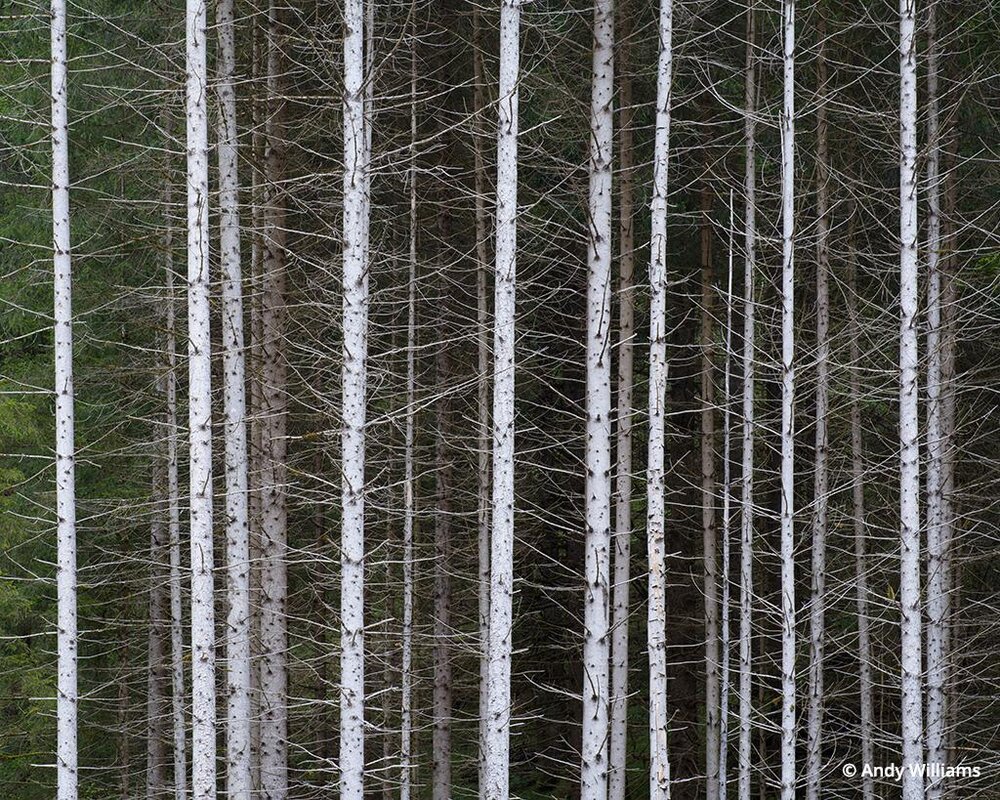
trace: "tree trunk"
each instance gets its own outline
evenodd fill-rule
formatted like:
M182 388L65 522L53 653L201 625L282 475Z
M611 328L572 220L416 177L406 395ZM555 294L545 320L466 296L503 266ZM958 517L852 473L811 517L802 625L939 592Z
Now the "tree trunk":
M242 283L240 239L236 96L234 83L235 55L234 0L216 0L216 22L218 30L217 87L219 105L218 138L220 229L220 257L222 277L222 324L225 435L227 604L228 608L226 631L227 701L226 733L227 751L227 793L232 798L248 798L252 789L250 763L250 661L249 530L244 348Z
M417 268L417 222L416 155L417 121L416 110L417 74L415 14L411 19L413 37L411 41L410 125L409 228L406 375L406 406L404 456L403 588L401 663L401 753L400 800L409 800L411 792L412 726L412 671L414 587L413 582L414 515L414 500L415 488L414 465L416 396L415 357L417 343L416 292Z
M481 10L475 5L473 12L474 111L475 117L473 136L475 179L475 222L477 269L477 307L478 403L477 410L478 492L477 496L478 550L479 679L478 782L480 800L486 798L486 747L489 739L488 722L490 579L490 368L488 273L488 219L486 205L488 178L483 155L485 103Z
M874 764L874 731L873 684L866 554L866 529L864 489L865 475L863 433L860 400L861 396L860 376L861 347L857 303L858 294L856 256L854 250L853 228L854 222L852 217L848 234L849 259L848 288L848 336L850 343L850 367L849 383L851 439L852 511L853 521L858 642L861 758L863 764ZM862 773L862 800L874 800L874 782L871 774Z
M610 336L612 211L613 75L614 15L612 0L599 0L595 6L591 122L588 245L586 368L586 410L585 499L586 503L583 674L583 727L581 761L581 800L600 800L608 795L607 767L609 695L609 664L611 448L611 359Z
M746 13L745 134L745 159L744 192L745 196L744 245L745 258L743 300L744 319L742 365L742 421L740 593L738 796L739 800L750 800L752 771L752 695L753 683L752 660L753 629L752 606L753 601L754 519L753 515L755 420L755 313L756 241L756 59L754 50L756 42L755 0L751 0Z
M827 109L826 24L821 15L817 25L818 50L817 59L817 120L816 163L817 203L816 246L816 300L817 306L816 339L817 344L813 518L812 523L812 575L810 613L810 647L807 736L806 792L807 800L819 800L821 793L821 773L823 766L823 744L825 621L826 595L826 549L829 485L828 470L829 358L829 231L829 158L827 140Z
M726 800L727 792L729 697L731 683L730 668L730 547L732 482L731 477L731 402L730 381L732 362L732 295L734 248L734 227L733 194L731 189L729 201L729 234L726 309L723 416L723 473L722 514L723 530L722 541L720 645L721 658L720 667L719 740L718 761L718 800Z
M342 554L341 717L340 736L341 797L345 800L361 800L364 792L364 631L365 435L367 370L368 296L367 242L368 192L368 141L365 121L364 0L347 0L344 9L344 102L343 249L342 484Z
M940 132L938 91L939 63L935 2L928 6L927 57L927 132L928 144L927 167L927 403L927 472L926 481L927 545L927 631L926 652L927 696L926 725L926 760L927 764L944 765L947 759L945 696L946 668L946 633L948 600L945 562L947 558L942 481L944 454L947 443L944 436L942 389L943 366L942 315ZM941 776L931 775L927 788L927 800L940 800L944 785Z
M146 724L147 732L146 767L146 799L153 800L166 797L167 737L166 733L167 711L166 641L168 628L167 613L167 586L169 547L165 497L166 462L162 456L167 454L163 452L154 454L152 468L153 519L150 527L149 580L148 594L149 630L148 635Z
M499 42L499 82L496 197L494 336L493 449L493 480L490 597L488 701L488 732L485 773L487 800L507 800L509 793L509 741L510 737L514 512L515 311L517 226L518 108L520 0L501 0Z
M269 8L267 36L267 71L266 80L267 112L265 130L263 267L261 295L261 395L261 536L260 781L263 800L285 800L288 791L287 696L288 675L287 654L287 446L286 437L287 415L286 385L287 381L285 283L285 203L282 185L285 175L286 101L284 95L284 16L282 7L273 1Z
M671 115L672 75L672 0L661 0L659 16L659 51L657 71L657 91L651 211L650 266L650 317L647 480L647 536L648 570L647 643L649 663L649 797L653 800L669 800L671 788L668 742L666 622L665 465L665 443L667 363L666 352L668 330L666 312L667 272L666 255L668 171Z
M57 800L76 800L78 792L77 711L77 612L75 470L72 308L72 276L69 207L67 33L65 0L51 0L52 229L53 237L55 369L54 377L56 441L57 590L58 626L57 705Z
M707 183L701 190L701 319L700 339L701 363L700 384L701 406L701 499L703 546L703 570L705 657L705 738L706 800L717 800L719 779L718 765L719 743L719 641L716 507L715 416L714 350L714 275L712 249L711 207L712 199Z
M902 800L917 800L924 796L924 780L917 767L924 759L923 747L920 558L919 457L917 304L918 300L917 207L917 180L916 171L917 137L915 0L899 0L900 108L900 322L899 345L900 541L901 662L902 684L901 711L902 746Z
M781 299L782 304L781 437L781 611L782 643L781 666L782 704L781 717L781 800L794 800L796 787L796 709L795 644L794 475L794 407L795 395L794 352L794 243L795 231L794 206L794 98L795 0L783 0L783 68L784 94L781 127L782 168L781 175L782 237L782 276Z
M621 173L619 200L619 261L618 380L616 446L616 478L612 634L611 696L609 754L609 800L624 800L626 787L628 664L629 644L629 603L632 524L631 511L633 384L633 354L635 325L633 200L633 118L631 77L628 72L628 42L629 20L628 9L624 4L620 6L619 57L619 166Z
M192 787L195 800L214 800L216 793L216 732L215 643L211 400L212 392L210 317L208 143L206 37L207 0L188 0L186 22L187 38L187 81L186 85L188 329L190 504L192 687Z

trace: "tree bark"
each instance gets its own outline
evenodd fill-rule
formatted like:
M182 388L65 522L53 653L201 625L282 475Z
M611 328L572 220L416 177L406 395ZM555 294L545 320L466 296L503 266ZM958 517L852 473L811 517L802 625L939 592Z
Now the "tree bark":
M365 118L365 0L347 0L344 7L344 74L343 275L342 456L342 551L341 720L340 735L341 797L345 800L361 800L364 793L364 739L365 693L364 675L365 433L367 376L368 292L368 139Z
M188 0L186 21L187 75L186 87L188 339L191 587L192 695L192 789L195 800L214 800L216 793L216 720L214 578L211 402L212 393L210 314L208 145L206 35L207 0Z
M168 629L167 606L169 543L166 515L166 462L166 446L153 456L152 479L153 517L150 528L148 607L149 617L147 664L147 681L146 724L147 732L146 765L146 799L153 800L166 797L167 777L167 692L166 643ZM163 444L170 433L164 430ZM156 382L162 386L162 375ZM155 428L166 428L161 422Z
M56 443L57 591L57 800L76 800L78 793L77 712L77 613L75 471L72 306L72 276L69 207L68 99L66 6L64 0L51 0L51 21L52 228L53 242L55 371L54 378Z
M902 696L901 701L902 757L902 800L917 800L925 795L923 777L916 767L923 762L923 751L920 554L919 460L917 304L918 300L917 247L918 234L916 157L917 148L915 0L899 0L900 109L900 229L899 430L900 457L900 574Z
M828 469L829 363L829 235L830 229L829 206L829 168L827 108L826 26L821 6L817 30L818 45L817 62L816 205L816 301L817 305L816 338L817 345L813 514L812 523L812 560L810 616L810 653L808 699L806 789L807 800L819 800L821 793L821 774L823 766L824 663L825 645L826 573L826 550L829 484Z
M226 642L227 688L226 736L227 754L227 793L232 798L249 798L252 789L250 762L250 638L248 469L247 459L243 305L240 238L236 97L234 80L235 62L234 0L216 0L216 21L218 36L217 65L217 89L219 105L218 138L220 229L220 258L222 277L222 304L223 382L225 431L227 607Z
M781 117L782 284L781 289L782 319L781 422L781 611L782 643L781 666L782 703L781 718L781 800L794 800L796 788L796 678L795 674L796 634L795 630L794 477L794 412L795 390L794 353L794 255L795 233L794 202L794 156L795 0L783 0L783 111Z
M667 234L667 205L672 83L672 0L661 0L659 15L659 50L657 70L657 90L651 211L650 266L650 316L647 479L647 541L648 565L647 645L649 662L649 797L653 800L669 800L671 787L668 741L666 623L665 458L666 390L668 364L666 356L667 334L666 300L667 282L666 246Z
M751 0L746 13L745 126L745 157L744 191L745 197L744 235L745 260L743 297L742 408L743 415L742 430L741 499L739 689L738 800L750 800L752 773L752 690L753 598L754 520L753 511L754 489L755 404L755 322L756 312L755 289L756 267L756 122L757 63L754 49L756 45L755 0Z
M586 422L585 497L586 503L583 674L582 703L581 800L601 800L608 795L607 769L609 694L610 536L611 474L611 355L610 340L612 205L613 94L614 90L614 13L612 0L599 0L595 6L590 151L586 363Z
M619 166L621 175L619 197L619 259L618 380L616 446L616 476L612 636L611 691L608 800L624 800L626 786L628 665L629 643L629 605L632 525L631 513L632 443L632 423L634 401L633 354L635 327L633 198L633 118L631 77L628 72L628 8L622 3L620 18L624 25L619 25Z
M518 107L520 0L501 0L500 8L498 113L495 239L493 441L493 480L490 595L488 702L488 732L485 773L487 800L507 800L509 793L509 747L511 714L512 602L513 595L515 382L515 304L517 253Z

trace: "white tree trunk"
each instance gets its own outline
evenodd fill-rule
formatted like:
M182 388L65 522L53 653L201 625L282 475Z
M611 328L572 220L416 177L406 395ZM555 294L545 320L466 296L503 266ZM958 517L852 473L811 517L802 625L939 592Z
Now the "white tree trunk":
M72 319L72 278L69 207L69 189L67 35L65 0L53 0L51 6L52 227L53 240L55 369L54 379L56 438L57 593L58 620L57 629L58 666L57 691L57 800L76 800L78 792L77 711L77 605L74 411Z
M781 611L782 633L781 678L782 692L781 731L781 800L794 800L796 788L796 707L795 646L794 475L794 242L795 230L794 207L794 102L795 0L783 0L783 68L784 94L781 130L782 167L781 176L782 238L782 350L781 475Z
M485 797L489 800L507 800L509 793L509 741L510 737L514 518L515 296L516 292L518 108L520 0L501 0L500 13L495 258L493 434L493 479L490 593L488 703L488 734L485 752Z
M750 800L752 771L752 694L753 684L752 661L753 626L752 612L753 592L753 548L754 519L753 515L755 420L755 295L756 255L756 60L754 49L756 42L755 1L751 0L747 9L746 38L745 97L744 251L745 255L743 300L742 407L743 416L742 429L740 582L739 690L738 800Z
M851 445L852 509L854 544L857 622L858 626L859 702L861 754L863 764L874 764L874 730L873 685L868 597L868 582L866 558L866 528L864 491L865 473L861 409L860 365L861 353L857 302L858 294L852 220L849 235L849 254L848 297L850 305L848 313L848 335L850 343L850 373L849 377ZM874 781L872 775L862 773L862 800L874 800Z
M947 443L944 434L942 386L943 368L942 315L940 134L938 89L939 65L936 18L937 3L928 6L927 55L927 132L928 144L927 167L927 374L927 467L926 486L927 540L927 630L926 652L927 694L926 725L926 763L931 764L946 764L947 757L945 694L946 666L945 646L948 604L946 573L947 547L942 486L944 454ZM927 786L928 800L939 800L944 789L940 776L932 775Z
M607 769L609 694L610 537L611 473L611 363L610 332L611 286L614 9L612 0L600 0L595 4L590 153L586 359L586 412L585 497L586 513L583 622L584 626L582 703L581 800L600 800L608 795Z
M415 374L415 353L417 344L416 315L417 247L417 203L415 154L417 131L416 102L416 79L417 71L415 25L415 14L411 20L414 27L411 43L410 122L410 164L409 253L408 293L406 404L404 455L403 587L401 662L401 691L400 800L410 800L411 790L413 608L414 599L413 570L414 522L415 511L414 496L415 483L414 470L416 381Z
M165 261L166 322L165 327L167 372L165 378L166 431L167 439L167 511L169 550L170 619L173 749L174 800L184 800L187 796L187 759L185 705L182 552L180 524L180 497L178 453L179 439L177 412L176 314L174 289L173 232L170 220L172 196L170 176L165 185L166 230L164 239Z
M810 648L808 700L806 786L807 800L819 800L821 792L822 750L823 743L825 620L826 596L826 549L829 483L828 471L829 357L829 234L830 230L828 186L830 172L827 139L827 110L826 26L822 16L817 24L818 51L817 55L816 214L816 297L817 309L816 332L816 382L814 479L810 615Z
M925 795L923 778L916 768L923 762L922 675L920 584L920 500L919 459L917 303L918 298L917 249L917 130L915 0L899 0L900 108L900 331L899 335L900 547L901 659L902 685L901 712L902 746L902 800L917 800Z
M608 800L624 800L626 787L628 665L629 643L629 605L632 525L631 512L632 444L634 335L635 329L633 196L633 119L631 79L627 69L626 30L620 28L619 89L619 165L621 172L619 199L619 263L618 378L616 446L616 477L612 635L611 691ZM620 20L629 20L627 9L620 8Z
M716 458L714 356L714 274L712 258L711 195L707 185L701 190L701 280L702 284L700 345L701 355L700 392L701 396L701 502L703 545L704 641L705 665L705 740L706 800L717 800L719 776L719 650L717 535L716 520Z
M206 0L187 0L186 33L187 246L190 500L192 688L192 790L196 800L214 799L216 794L216 719L214 582L211 401L212 393L210 315L208 146L206 36Z
M650 266L650 329L649 362L647 490L648 605L647 610L647 643L649 663L649 797L653 800L669 800L671 788L668 742L666 622L665 463L665 440L667 364L666 353L668 327L666 313L667 267L666 263L668 174L672 89L672 0L660 0L656 114L651 211Z
M475 218L477 273L477 304L478 404L477 408L478 494L477 522L478 528L479 699L478 760L478 783L480 800L486 800L486 748L489 737L488 724L490 572L490 362L488 283L488 220L486 206L486 195L488 180L483 154L483 129L485 111L481 10L475 5L473 12L474 111L475 115L473 134L475 179Z
M264 800L285 800L288 792L287 692L288 678L287 651L287 452L286 433L287 421L285 336L286 322L285 295L285 203L282 184L285 176L285 124L283 7L272 1L268 15L266 69L265 180L263 252L261 300L261 426L261 507L260 722L260 787Z
M236 96L234 83L235 55L234 0L216 0L216 21L218 36L217 64L219 193L220 219L219 223L222 300L223 383L225 428L227 615L226 633L227 697L226 737L227 747L227 791L230 798L249 798L252 787L250 765L250 639L248 469L247 452L242 281L240 239Z
M719 711L718 794L719 800L726 800L727 792L729 709L729 697L731 684L730 665L730 606L731 596L730 573L730 543L732 492L731 471L731 403L730 380L732 364L732 293L734 250L734 224L733 193L731 189L729 201L729 234L726 309L723 413L723 466L721 588L720 651L720 694Z
M432 800L451 800L452 787L451 764L452 669L451 660L451 567L450 562L451 540L451 474L448 443L449 432L447 383L450 366L448 355L446 319L447 281L441 265L438 313L440 345L436 354L437 399L436 417L437 425L435 449L436 494L434 584L433 662L434 666L432 722ZM447 230L441 230L442 241L449 241Z
M364 622L365 445L368 305L367 234L368 142L365 121L364 0L347 0L344 7L344 83L343 126L344 130L343 239L342 494L341 718L340 733L341 797L345 800L361 800L364 792Z

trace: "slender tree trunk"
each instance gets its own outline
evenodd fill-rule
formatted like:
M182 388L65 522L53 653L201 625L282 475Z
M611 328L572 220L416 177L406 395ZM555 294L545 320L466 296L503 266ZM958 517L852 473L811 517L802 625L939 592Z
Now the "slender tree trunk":
M51 0L51 21L52 228L53 234L55 371L54 378L56 437L57 593L58 620L57 735L57 800L76 800L78 792L77 711L77 614L75 468L72 309L72 276L69 207L67 32L65 0Z
M416 108L417 72L415 23L414 16L411 45L410 122L409 220L407 354L405 439L404 444L404 512L403 535L403 595L401 661L401 753L400 800L409 800L411 792L412 768L412 670L414 586L413 579L414 520L415 516L414 495L415 486L414 469L416 381L415 372L415 355L417 343L416 294L417 268L417 221L416 156L417 122Z
M823 745L825 622L826 594L826 548L829 486L828 471L829 359L829 231L829 158L827 140L827 108L826 26L821 6L817 30L818 45L817 64L817 120L816 163L817 203L816 246L816 291L817 301L816 340L817 344L813 518L812 523L812 575L810 617L810 649L808 703L806 784L807 800L819 800L821 793L821 773L823 766Z
M262 390L261 519L260 785L264 800L285 800L288 791L287 694L288 676L287 653L287 447L286 436L287 414L286 385L287 381L285 283L285 203L282 185L286 169L285 141L286 109L283 75L285 69L283 7L272 1L268 14L266 83L267 111L265 130L263 269L261 293L261 374Z
M927 132L928 144L927 167L927 404L927 465L926 488L927 538L927 628L926 652L927 696L926 725L926 763L935 765L947 763L945 695L946 663L945 646L948 604L945 561L947 561L942 494L942 477L945 445L942 400L943 347L942 336L941 202L939 101L938 96L939 62L936 19L937 4L933 2L928 6L927 55ZM927 791L928 800L939 800L943 791L943 780L935 774L930 776Z
M665 445L667 362L666 352L668 327L666 312L667 266L666 260L668 172L671 114L672 74L672 0L660 0L656 114L651 211L650 264L650 316L647 481L647 541L648 565L647 645L649 662L649 797L653 800L669 800L671 791L670 764L668 754L667 670L666 635Z
M782 325L781 498L781 613L782 635L781 675L782 697L781 726L781 800L794 800L796 788L796 728L795 625L794 490L794 412L795 390L794 355L794 257L795 229L794 206L794 106L795 0L783 0L783 68L784 94L781 127L782 168L781 175L782 237Z
M174 285L173 232L169 217L172 203L171 180L167 178L164 193L164 206L168 220L164 238L166 307L165 346L167 369L165 380L166 429L167 440L167 512L170 568L170 622L173 744L173 769L175 800L184 800L187 796L187 755L186 736L184 660L182 547L180 526L179 437L177 406L176 322Z
M753 600L754 519L753 514L754 484L755 406L755 311L756 238L756 58L754 51L756 38L755 0L751 0L746 13L745 124L745 166L744 183L745 205L744 228L744 250L745 254L743 304L742 407L743 415L742 432L740 586L739 697L738 800L750 800L752 771L752 697L753 683L752 660L753 628L752 606Z
M850 343L850 372L849 377L851 444L852 506L858 638L861 759L863 764L874 764L874 731L873 684L866 554L866 528L864 486L865 472L861 409L860 363L861 359L860 332L857 304L858 293L856 257L854 251L853 230L854 222L852 217L848 234L849 248L848 296L850 305L848 312L848 335ZM871 774L862 773L862 800L874 800L874 782Z
M612 175L614 60L614 12L612 0L599 0L595 6L590 155L588 253L586 367L586 516L583 668L583 727L581 765L581 800L600 800L608 795L607 771L609 694L610 534L611 478L611 358L610 337L612 210Z
M701 192L701 321L700 339L701 361L700 387L701 403L701 497L703 548L703 571L705 655L705 738L706 800L717 800L719 779L718 765L719 745L719 644L716 503L716 485L717 481L715 451L716 439L715 416L714 347L714 275L712 250L711 205L711 191L706 183Z
M489 643L488 708L488 731L485 773L487 800L507 800L509 793L509 741L510 737L514 513L515 307L517 253L518 107L520 0L501 0L499 42L499 84L496 190L493 431L493 479Z
M902 800L916 800L924 796L924 780L916 765L923 763L922 673L921 644L919 462L917 305L918 299L917 252L917 179L916 172L917 136L915 0L899 0L900 113L900 316L899 352L900 532L901 670L902 674L901 720L902 736Z
M616 478L612 634L611 692L609 755L609 800L624 800L626 787L628 665L629 643L629 603L632 525L631 508L633 385L633 353L635 326L633 201L633 118L631 77L628 72L628 7L622 4L620 18L625 24L619 26L619 163L621 177L619 196L619 259L618 380L616 446Z
M485 102L481 11L476 5L473 10L474 107L475 117L473 136L475 177L475 216L477 275L477 307L478 403L477 410L478 492L477 496L478 546L479 680L478 781L480 800L486 800L486 748L489 737L488 726L490 582L490 369L488 274L488 219L486 207L487 175L483 154Z
M364 792L364 638L365 429L366 413L368 298L367 242L368 190L368 143L365 121L364 0L347 0L344 9L344 76L343 281L342 464L342 556L341 717L340 736L341 797L345 800L361 800Z
M149 624L147 660L147 696L146 711L147 740L146 763L146 799L153 800L166 797L167 734L167 694L166 643L168 627L167 614L167 587L169 547L165 497L166 467L164 452L154 455L152 473L153 519L150 527L149 582L148 596Z
M189 421L190 501L192 686L192 787L195 800L210 800L216 797L216 720L214 579L211 403L212 393L210 314L208 145L206 35L207 0L188 0L186 21L187 39L187 92L186 96L187 156L187 220Z
M450 800L452 791L451 778L451 757L452 673L450 640L452 635L451 620L451 567L450 562L451 540L451 473L449 461L449 403L447 383L450 366L445 325L447 280L442 273L438 317L443 322L439 326L440 343L436 355L437 390L438 398L436 404L437 430L435 449L436 494L434 596L434 662L432 756L432 800ZM443 241L449 241L447 229L441 231Z
M729 728L729 697L731 684L730 665L730 604L731 600L730 567L731 500L732 492L731 465L731 403L730 380L732 364L732 293L734 250L734 226L733 193L731 189L729 201L729 234L726 309L723 415L723 484L722 505L723 531L722 542L720 646L721 655L720 672L719 735L718 768L718 800L726 800L727 791Z

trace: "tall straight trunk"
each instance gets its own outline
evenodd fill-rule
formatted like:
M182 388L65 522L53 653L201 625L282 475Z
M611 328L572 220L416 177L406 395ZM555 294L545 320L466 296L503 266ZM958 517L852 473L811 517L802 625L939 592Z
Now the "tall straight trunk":
M631 514L632 492L632 423L634 401L633 354L635 326L633 197L633 118L631 77L628 72L628 44L629 18L627 5L623 4L619 7L621 21L626 24L619 26L619 165L621 173L619 193L618 389L616 419L616 476L612 634L611 691L608 800L624 800L626 787L628 665L629 639L629 603L632 523Z
M515 304L517 253L517 183L520 15L520 0L500 0L498 125L497 142L493 376L493 477L489 641L488 702L488 736L485 751L485 797L489 800L506 800L509 794L509 743L510 735L514 516Z
M850 343L850 362L849 385L850 407L852 497L852 508L858 637L860 733L862 764L874 764L874 731L873 684L866 554L866 529L864 489L865 473L861 409L860 362L861 358L860 333L857 304L858 294L856 257L854 252L853 229L853 216L849 227L848 319L848 335ZM873 775L862 773L862 800L875 800Z
M715 411L714 354L714 276L712 248L711 207L711 191L706 183L700 194L701 220L700 232L701 246L701 323L699 344L701 352L700 392L701 396L701 499L703 546L704 640L705 664L705 740L706 800L718 800L719 712L719 640L716 506Z
M367 377L368 273L366 260L368 249L368 142L365 123L364 0L347 0L344 9L344 96L343 255L342 476L342 558L341 713L340 736L341 797L345 800L361 800L364 792L364 631L365 434Z
M490 365L488 279L488 224L486 197L488 178L483 155L485 101L481 10L475 5L473 12L474 122L473 140L475 177L475 222L477 273L477 401L478 505L477 510L479 649L479 678L478 783L480 800L484 800L486 792L486 748L489 737L488 722L490 585Z
M269 8L266 41L266 86L267 108L265 124L263 250L261 298L261 467L260 484L261 498L260 731L260 787L264 800L285 800L288 790L287 695L288 675L287 652L287 448L286 437L287 413L286 310L285 306L286 262L285 202L282 185L286 170L286 106L283 75L285 70L283 26L286 22L282 6L273 1Z
M754 519L753 515L755 422L755 310L756 242L756 58L754 50L756 42L755 0L751 0L746 13L745 121L744 224L744 251L745 255L743 300L742 405L741 523L740 566L739 700L738 800L750 800L752 772L752 694L753 684L752 661L753 626L752 610L753 596L753 547Z
M168 563L169 540L166 517L165 490L166 465L165 452L154 454L152 469L153 518L150 527L148 606L149 622L147 659L146 752L145 797L149 800L166 797L167 736L166 726L169 719L167 704L166 642L169 625L167 617Z
M65 0L51 0L51 21L52 230L53 238L55 371L54 375L56 446L57 586L57 661L57 800L76 800L78 793L77 708L77 634L76 523L72 314L72 276L69 207L67 33Z
M918 389L918 343L917 339L918 265L917 179L916 170L917 144L915 0L899 0L900 110L900 186L899 190L900 224L899 438L900 446L900 539L901 669L902 677L901 716L902 744L902 800L915 800L924 796L924 780L917 767L923 760L921 617L920 508Z
M829 167L827 110L826 23L821 15L817 25L818 50L817 58L816 209L816 301L817 305L816 338L817 345L813 514L812 523L812 562L810 612L810 648L808 700L806 786L807 800L819 800L821 792L821 773L823 766L824 661L825 643L826 575L826 548L829 486L828 471L829 359L829 235L830 229L829 206Z
M416 294L417 266L417 223L416 154L417 120L416 111L417 71L415 21L415 15L411 19L413 37L411 43L410 121L409 226L406 373L406 407L404 451L404 483L402 640L401 647L401 689L400 800L409 800L411 792L412 724L412 671L414 586L413 575L414 522L415 518L414 489L415 408L416 398L415 355L417 343Z
M188 340L191 588L192 694L192 788L195 800L214 799L216 794L216 715L214 579L211 403L212 391L210 315L208 145L206 35L207 0L188 0L186 22L187 73L186 92Z
M938 88L939 64L935 2L928 7L927 54L927 130L928 144L927 167L927 383L927 466L926 489L927 537L927 632L926 650L927 698L926 721L926 763L945 764L947 760L945 693L946 671L946 632L948 604L948 589L945 563L947 559L942 478L946 444L943 415L942 269L940 135ZM940 800L944 786L940 776L931 775L927 789L928 800Z
M781 669L782 702L781 709L781 800L794 800L796 785L796 685L795 668L796 640L795 623L794 488L794 413L795 391L794 356L794 142L795 0L783 0L783 109L781 117L781 140L782 274L781 297L782 308L781 431L781 505L780 518L781 540L781 616L782 638Z
M610 540L611 471L611 359L610 334L612 214L612 169L614 66L614 0L598 0L595 6L591 114L588 243L586 366L586 412L585 499L586 503L583 674L582 701L581 800L600 800L608 795L607 769L609 694Z
M451 473L449 461L449 402L446 386L450 365L445 324L439 326L440 343L436 355L437 391L435 456L436 488L433 653L432 764L432 800L450 800L452 791L451 778L451 757L452 673L450 640L452 635L451 620L451 568L450 561L451 539ZM443 321L446 315L443 309L447 302L445 296L440 296L439 319ZM441 284L443 291L447 291L447 279L442 273ZM448 230L442 230L442 241L448 241Z
M263 226L264 192L261 178L264 150L263 128L265 115L260 88L266 68L264 64L263 27L255 13L252 26L251 67L254 88L251 93L251 228L250 339L249 354L250 378L249 385L250 429L248 481L249 493L248 501L250 532L250 597L251 613L250 626L251 664L259 658L262 604L261 600L262 524L263 496L261 484L264 422L262 418L263 402L263 320L261 294L264 254ZM260 788L260 672L251 668L251 781L255 788Z
M177 407L176 316L174 285L173 234L169 219L172 200L171 181L168 175L164 191L164 205L167 224L164 238L166 307L165 346L167 370L165 378L165 391L167 450L166 479L169 556L170 616L173 752L173 775L175 800L185 800L188 792L185 699L182 575L182 550L180 525L179 438Z
M734 224L733 193L731 189L729 201L729 236L726 305L725 349L724 360L723 429L722 543L721 565L720 672L719 735L718 768L718 795L720 800L726 800L729 739L729 697L731 684L730 665L730 612L731 594L730 571L730 546L732 489L731 466L731 402L730 380L732 365L732 294L734 250Z
M650 314L647 475L647 541L648 565L647 644L649 667L649 797L653 800L669 800L671 787L668 741L666 619L665 462L666 389L668 368L666 352L668 327L666 314L667 266L666 262L668 173L672 95L672 0L660 0L659 23L659 41L651 219L649 279L650 283Z
M250 639L248 466L247 457L242 275L240 236L236 98L234 77L235 65L235 37L234 0L216 0L216 21L218 36L217 62L219 199L220 211L219 225L222 302L223 381L225 434L227 607L226 642L227 714L226 718L227 790L231 798L249 797L251 790L250 733Z

